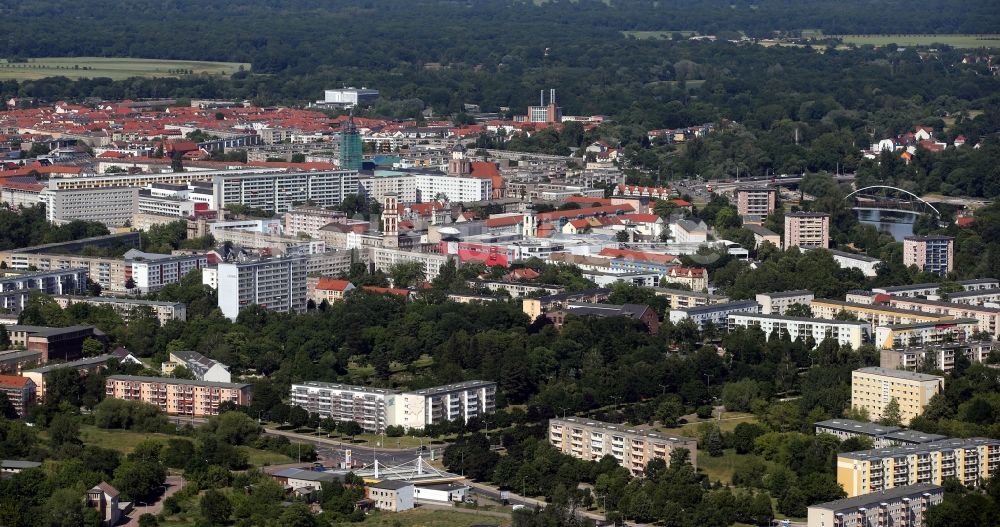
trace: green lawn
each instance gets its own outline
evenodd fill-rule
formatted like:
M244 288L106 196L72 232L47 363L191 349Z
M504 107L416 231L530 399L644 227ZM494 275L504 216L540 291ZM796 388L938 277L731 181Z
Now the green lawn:
M706 474L711 481L719 481L725 484L731 484L733 474L737 464L743 456L736 454L734 449L726 449L723 455L718 457L711 457L704 451L699 450L697 458L697 462L698 470Z
M379 434L364 433L352 436L342 435L335 432L328 437L324 432L320 431L316 436L346 443L352 442L357 445L373 447L378 447L380 442L384 441L383 448L417 448L422 445L430 448L445 442L454 440L454 436L447 436L431 438L407 436L395 437L383 436ZM312 436L313 434L302 434Z
M370 516L362 523L343 523L334 525L346 527L468 527L475 525L509 523L509 518L502 518L494 516L480 515L443 510L424 510L419 508L400 513L375 513Z
M1000 48L1000 35L996 34L986 35L958 34L942 34L938 35L916 34L906 35L831 35L832 37L839 38L846 44L883 46L889 44L896 44L902 46L910 46L940 44L944 44L959 48L977 48L981 47Z
M666 433L670 433L682 435L690 437L697 437L700 423L717 421L721 432L732 432L739 423L745 422L754 423L758 421L752 413L736 412L724 412L720 422L715 418L690 422L680 427L672 428L661 428L660 430Z
M64 76L72 79L106 77L118 80L133 77L174 77L185 74L189 71L195 74L230 75L238 71L241 66L248 71L251 65L244 63L160 60L151 59L90 57L46 57L29 59L26 63L9 63L5 60L0 61L0 79L30 80L56 76Z
M124 454L132 453L136 445L145 440L152 440L164 444L171 438L182 437L156 433L144 433L121 430L110 430L100 429L90 425L82 425L81 430L81 438L85 444L114 449ZM284 454L242 446L240 448L247 453L249 464L256 466L290 463L295 461Z

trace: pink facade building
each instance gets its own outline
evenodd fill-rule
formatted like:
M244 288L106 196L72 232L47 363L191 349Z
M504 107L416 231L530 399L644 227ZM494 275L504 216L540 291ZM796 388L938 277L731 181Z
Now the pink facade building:
M829 235L830 215L825 213L803 212L794 212L785 215L784 232L784 246L786 250L794 246L807 249L814 248L829 248Z
M317 207L300 207L284 213L284 230L286 235L291 236L296 236L303 234L316 239L320 237L319 232L322 227L332 223L345 223L347 218L345 213L337 211L332 211Z
M751 187L740 187L736 189L735 196L738 213L742 216L766 216L775 210L777 201L777 194L776 189L767 187Z
M905 266L916 266L921 270L942 275L949 273L954 270L954 237L946 236L909 236L904 238L903 249L903 262Z
M121 375L113 375L106 378L106 396L110 398L139 401L155 405L167 414L202 416L218 415L218 406L223 402L230 401L242 406L248 406L252 400L252 385L242 384L169 378Z

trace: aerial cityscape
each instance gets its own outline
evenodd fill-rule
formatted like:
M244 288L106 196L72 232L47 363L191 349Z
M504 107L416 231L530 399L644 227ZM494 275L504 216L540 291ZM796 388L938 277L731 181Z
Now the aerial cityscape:
M712 0L374 0L193 2L39 0L0 7L7 32L0 51L0 527L473 527L748 527L1000 527L1000 62L1000 5L966 0L743 2Z

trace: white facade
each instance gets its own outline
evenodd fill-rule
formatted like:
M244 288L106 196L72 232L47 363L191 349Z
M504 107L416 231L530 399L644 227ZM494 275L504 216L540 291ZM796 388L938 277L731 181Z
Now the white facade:
M471 418L493 413L495 409L496 383L487 381L467 381L459 383L398 394L388 402L388 424L400 426L409 429L423 429L428 425L457 420L466 422Z
M727 328L730 314L739 312L758 313L760 308L756 301L743 301L729 302L686 308L672 309L669 314L669 320L676 325L686 319L692 319L701 330L708 323L712 323L718 328Z
M456 502L462 502L468 496L469 488L468 486L457 484L436 484L438 485L418 486L414 486L414 499L421 500L445 503Z
M177 283L187 274L193 270L206 268L209 262L206 255L185 255L173 256L150 253L145 253L132 249L123 256L132 269L129 275L129 265L126 266L126 279L131 278L135 285L135 290L144 294L159 291L165 285Z
M46 206L46 217L50 223L61 224L76 220L82 220L99 222L109 227L122 227L129 223L138 210L138 188L111 188L64 190L44 189L39 195L39 201Z
M775 331L779 335L788 335L791 340L813 338L817 345L827 338L835 339L840 346L849 345L854 349L858 349L865 341L870 339L871 327L867 322L830 320L762 314L746 313L733 313L728 316L728 324L729 328L742 327L759 327L768 340Z
M375 202L382 203L386 194L395 193L400 203L413 203L417 201L417 192L416 179L413 174L390 172L384 175L377 172L373 175L362 176L359 180L359 191Z
M387 272L396 264L407 262L420 262L424 267L425 279L429 281L434 279L439 273L441 266L447 262L448 256L437 253L422 253L382 247L373 247L371 250L371 259L376 270Z
M783 315L788 308L794 304L800 304L808 307L814 299L813 292L805 290L791 291L757 294L755 299L761 306L761 313Z
M166 216L185 217L193 216L195 203L193 201L147 195L139 193L137 209L140 214L153 214Z
M876 258L839 251L833 250L829 250L834 260L840 268L851 268L860 270L865 277L873 277L877 275L877 266L883 262Z
M704 223L700 221L696 223L688 220L680 220L669 225L671 233L671 236L676 243L688 243L692 244L699 243L705 243L707 240L708 230Z
M277 212L284 212L291 209L297 204L309 202L316 206L327 207L339 205L347 194L356 194L358 190L358 172L345 170L300 172L216 175L212 178L216 204L222 209L229 204L237 204Z
M387 424L387 402L391 400L396 392L391 390L358 386L311 381L291 384L290 393L290 404L302 407L309 412L319 414L321 418L329 418L341 422L357 422L365 431L378 433L384 431Z
M414 178L417 195L417 201L425 202L435 200L443 196L448 202L472 202L489 200L492 193L492 183L490 179L458 176L451 176L443 174L416 174Z
M368 104L375 101L379 96L379 91L374 89L362 88L344 88L340 89L324 90L324 103L348 106L355 106L359 104Z
M301 313L305 311L307 302L306 261L305 257L290 257L242 263L220 263L218 267L218 306L229 320L235 320L241 310L250 305L260 305L269 311Z

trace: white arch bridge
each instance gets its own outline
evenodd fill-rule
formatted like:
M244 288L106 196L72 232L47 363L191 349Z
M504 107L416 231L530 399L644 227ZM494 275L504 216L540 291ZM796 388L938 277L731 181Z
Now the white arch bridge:
M939 218L941 213L931 204L909 191L895 187L883 185L872 185L855 190L844 197L844 201L853 200L853 210L875 210L892 212L930 213Z

